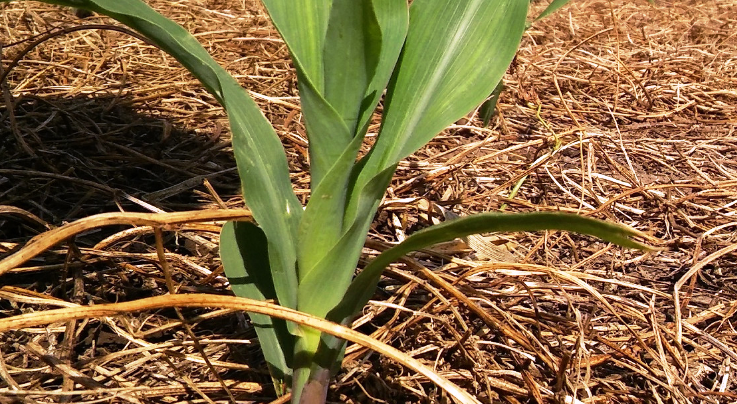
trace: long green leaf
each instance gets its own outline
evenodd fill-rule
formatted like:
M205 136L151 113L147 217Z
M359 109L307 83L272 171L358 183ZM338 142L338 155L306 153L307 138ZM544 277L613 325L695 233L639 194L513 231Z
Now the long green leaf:
M345 68L366 70L357 80L361 85L353 88L351 96L342 101L336 96L333 101L350 103L350 97L356 101L364 97L359 109L357 104L350 108L354 118L352 125L359 121L359 132L323 177L313 192L300 225L299 242L300 309L312 313L311 308L321 301L339 301L352 276L366 235L343 226L343 217L352 169L370 116L390 76L406 35L408 20L406 2L393 0L363 0L359 2L340 0L333 5L333 15L352 14L341 9L351 6L360 8L361 18L354 16L336 20L331 15L331 23L341 26L345 37L354 36L352 43L366 43L359 46L365 56L357 58L363 65L350 61ZM326 51L326 66L339 65L346 56L344 51ZM343 80L334 74L327 74L325 79L327 89L336 84L331 84L331 79L340 87ZM323 281L301 283L308 276L312 279L328 279L335 280L328 289ZM311 110L318 120L323 119L325 114L317 110ZM336 261L326 258L335 255L336 245L339 251L340 260ZM337 40L338 50L348 47ZM321 307L320 312L324 314L331 307ZM321 137L322 133L314 133L310 138ZM365 83L365 78L371 79L369 83ZM306 116L308 123L313 118Z
M300 310L323 318L342 300L353 276L355 267L363 247L368 229L373 218L373 214L355 222L333 247L328 250L310 272L300 279L298 301ZM337 371L343 352L344 342L325 334L321 335L310 329L300 329L295 354L294 385L293 394L299 395L306 383L315 383L326 388L328 384L323 378L326 370ZM367 186L374 195L382 195L395 169L391 168L385 171L382 176L377 176ZM364 203L371 203L371 206L362 208L366 211L375 212L381 199L380 197L372 201L364 199ZM308 396L316 392L312 391Z
M334 66L326 67L331 61L325 46L327 35L335 36L337 31L343 31L340 22L342 17L351 11L339 6L334 14L333 0L263 0L274 24L287 44L297 71L301 102L310 144L309 152L310 156L311 188L314 190L329 170L341 156L353 137L352 128L344 119L345 107L326 98L326 88L330 89L330 95L340 98L344 93L336 94L334 82L343 82L342 78L348 75L341 75L337 78L326 74L328 69L332 73L336 70ZM351 40L356 35L352 35L341 45L356 44L357 40Z
M307 312L322 317L343 299L351 279L365 242L365 238L387 184L391 180L395 167L391 167L363 187L367 194L377 195L375 199L364 198L360 201L366 205L359 206L359 210L371 213L353 222L352 226L348 228L335 245L322 255L322 259L315 265L315 269L300 280L299 291L299 310Z
M323 56L325 39L332 4L332 0L262 0L274 24L289 48L295 66L311 84L319 94L324 94L324 71Z
M407 3L395 0L302 0L298 1L264 0L274 23L290 49L298 74L300 93L306 126L310 142L311 186L313 191L344 153L354 136L363 136L372 113L392 72L407 30Z
M314 191L308 203L300 225L299 232L298 256L300 289L304 290L303 280L316 269L325 276L324 271L330 271L329 275L332 280L343 268L321 268L320 263L330 252L342 235L343 211L344 210L350 172L354 163L356 154L362 143L362 138L356 137L341 157ZM302 300L298 298L300 310L304 309ZM347 265L355 267L355 263L346 263ZM340 292L331 287L330 292ZM315 294L323 294L323 291L315 291ZM362 234L361 241L366 237ZM347 270L352 274L352 269Z
M249 222L227 222L222 229L220 239L220 254L226 275L233 291L238 297L245 297L258 300L278 299L269 270L268 247L268 242L263 231L254 224ZM292 373L292 361L295 344L295 338L288 330L286 322L266 315L251 313L250 317L256 331L265 358L277 388L291 383L289 379Z
M196 77L227 110L233 133L233 146L237 162L245 199L255 218L266 234L270 244L269 253L280 303L288 307L296 307L297 282L295 269L296 261L296 236L302 208L292 189L284 150L277 135L254 101L249 97L234 78L217 63L191 34L174 22L161 15L140 0L48 0L44 2L85 9L109 16L136 30L175 58Z
M397 61L404 44L409 25L409 12L406 2L402 0L372 0L373 12L380 31L380 46L379 53L376 58L376 63L373 76L366 88L357 127L357 135L364 135L374 111L393 72Z
M641 234L634 229L598 220L577 215L553 212L535 212L518 214L486 213L463 217L449 221L418 231L393 248L385 251L376 258L354 279L339 306L326 317L332 321L343 322L361 309L371 298L383 270L390 264L408 253L445 241L474 234L489 232L510 232L552 230L562 230L592 235L604 240L624 247L649 250L648 246L633 240L632 236Z
M367 86L375 73L382 44L381 31L373 11L372 0L333 0L323 54L325 70L325 98L339 113L351 133L355 134L360 112Z
M458 0L454 1L414 0L410 9L410 26L397 68L388 88L384 110L384 120L379 137L374 147L354 170L355 179L349 198L344 228L375 213L364 209L372 206L383 195L373 193L376 188L366 186L424 144L448 125L457 120L484 100L500 81L515 53L523 32L528 2L521 0Z
M567 4L570 0L553 0L543 12L535 18L535 20L539 20L544 18L548 16L561 8Z
M527 13L527 2L518 0L458 0L454 1L414 0L410 10L410 28L397 70L388 89L382 129L372 157L381 159L380 171L417 150L450 124L481 103L493 90L499 82L515 54L522 36Z
M353 138L350 130L337 110L305 80L300 80L299 84L301 104L309 141L310 171L310 177L312 196L327 174L343 155ZM297 76L301 79L302 75Z

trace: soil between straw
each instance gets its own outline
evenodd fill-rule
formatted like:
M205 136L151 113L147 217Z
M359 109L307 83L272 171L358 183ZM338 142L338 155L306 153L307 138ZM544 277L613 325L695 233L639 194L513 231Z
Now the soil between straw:
M474 114L457 123L400 166L371 237L389 243L427 224L407 198L427 198L460 212L496 211L506 202L508 211L568 210L629 225L655 237L660 251L648 254L611 247L592 238L562 233L506 234L519 256L519 263L487 263L459 248L414 257L414 262L392 267L357 328L422 360L484 402L559 402L571 395L584 402L735 402L737 259L728 249L735 242L737 186L737 35L737 6L730 0L646 3L582 0L533 25L505 79L499 114L486 130ZM0 258L7 255L44 230L100 212L175 211L243 207L224 112L195 80L161 51L117 31L89 30L54 37L36 47L11 71L5 84L13 105L3 98L0 116ZM61 324L0 334L0 402L204 402L229 400L171 309L134 315ZM84 305L137 299L167 293L151 229L119 226L83 233L0 279L0 317L57 307L60 300ZM283 139L298 195L307 199L309 180L304 128L287 51L259 5L252 1L195 1L176 3L154 0L151 5L188 28L251 91ZM184 311L204 350L233 395L244 402L269 402L275 398L253 331L243 314L213 309ZM379 356L353 346L329 395L334 402L443 402L444 396L426 380ZM219 269L217 225L194 225L166 233L167 258L181 292L229 293ZM70 10L34 3L1 4L3 66L8 66L36 35L80 24L114 24L97 15L81 20ZM469 304L473 304L531 342L533 349L521 347L487 326ZM424 266L465 294L468 300L456 299L445 282L427 281ZM673 290L680 281L681 339L678 343ZM550 152L557 136L562 147L530 171L534 161ZM522 176L529 175L513 200L506 197Z

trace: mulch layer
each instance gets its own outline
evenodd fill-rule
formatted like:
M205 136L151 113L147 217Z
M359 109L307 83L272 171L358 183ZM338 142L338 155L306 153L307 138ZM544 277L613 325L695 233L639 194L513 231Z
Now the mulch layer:
M497 114L485 129L474 110L400 165L374 224L365 257L428 224L417 202L429 200L456 212L560 210L603 219L637 228L656 249L650 252L623 249L587 236L557 232L503 234L496 241L511 250L516 262L492 262L461 243L451 243L414 255L388 269L374 299L353 327L420 360L485 403L737 403L737 219L737 4L733 0L635 1L580 0L530 27L506 76ZM197 81L172 59L102 16L78 17L73 10L32 2L0 4L1 79L0 124L0 258L8 258L36 235L98 213L218 211L243 207L225 112ZM0 333L0 402L128 402L132 403L269 402L277 399L247 316L235 310L215 309L159 309L118 316L66 321ZM0 276L0 318L61 307L131 301L169 293L161 265L169 267L178 293L230 294L218 256L220 220L167 228L158 254L155 227L106 222L77 233ZM305 203L309 196L309 163L295 77L285 46L256 1L196 0L177 2L151 0L151 6L185 26L250 91L281 137L290 163L294 188ZM426 378L359 345L349 345L343 366L329 392L329 402L444 403L450 399Z

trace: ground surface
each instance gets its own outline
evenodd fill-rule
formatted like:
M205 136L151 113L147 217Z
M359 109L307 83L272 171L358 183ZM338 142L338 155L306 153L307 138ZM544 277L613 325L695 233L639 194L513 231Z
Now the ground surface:
M371 238L391 243L425 224L411 198L426 198L462 213L488 211L565 210L630 225L650 235L658 251L646 254L610 246L588 237L556 232L504 235L517 257L517 263L485 262L471 251L438 250L392 268L357 328L416 357L484 402L654 402L700 403L736 402L737 272L735 245L737 182L737 7L732 0L666 2L575 0L555 16L532 25L505 80L499 114L485 130L474 114L448 129L400 166ZM55 35L23 54L33 38L80 24L111 24L98 15L80 20L70 10L27 2L0 5L3 69L18 59L3 84L0 118L0 257L8 255L45 230L97 213L201 210L242 207L224 112L191 76L163 53L123 33L109 30L84 30ZM153 310L136 314L30 327L0 334L0 402L227 402L228 397L173 310ZM99 226L51 249L0 278L0 317L69 305L127 301L167 293L151 227ZM259 7L250 0L199 0L176 2L154 0L150 4L188 28L255 97L284 140L298 194L308 198L307 156L295 82L285 48ZM233 396L244 402L269 402L275 399L254 335L244 315L228 310L183 310L206 354ZM447 397L424 378L363 348L352 346L330 393L332 402L447 402ZM165 234L166 255L181 293L200 292L228 294L227 283L218 273L218 225L190 225ZM511 188L524 177L519 193L509 199Z

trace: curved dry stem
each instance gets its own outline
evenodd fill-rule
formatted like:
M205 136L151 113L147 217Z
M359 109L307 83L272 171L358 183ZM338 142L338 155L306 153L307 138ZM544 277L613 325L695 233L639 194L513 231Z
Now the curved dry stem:
M19 266L50 248L77 234L99 227L115 225L152 226L170 226L196 222L246 219L251 217L251 212L246 209L221 209L219 210L202 210L167 213L131 213L121 212L97 214L73 222L35 236L20 250L0 261L0 276Z
M185 295L167 295L148 298L128 302L57 309L38 312L0 319L0 333L12 330L80 319L111 316L138 311L176 307L214 307L240 310L267 315L304 325L363 346L389 357L429 379L449 394L459 403L480 403L473 396L413 358L390 346L351 329L332 322L267 302L238 297L203 294L187 294Z

